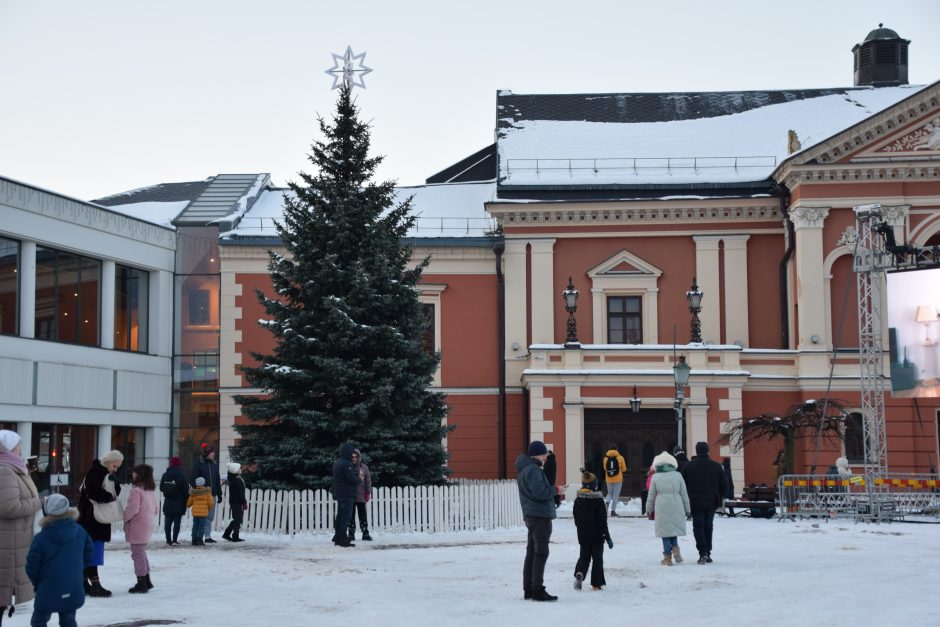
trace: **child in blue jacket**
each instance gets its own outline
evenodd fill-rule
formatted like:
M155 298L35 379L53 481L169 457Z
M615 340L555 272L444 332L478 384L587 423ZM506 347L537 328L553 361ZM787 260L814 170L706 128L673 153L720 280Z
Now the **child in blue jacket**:
M46 626L53 612L59 613L59 626L76 626L75 616L77 609L83 605L85 599L83 569L92 563L92 542L86 531L76 523L78 511L70 508L68 498L59 494L53 494L45 498L43 506L43 517L40 522L41 530L34 538L27 556L26 572L36 591L31 626Z

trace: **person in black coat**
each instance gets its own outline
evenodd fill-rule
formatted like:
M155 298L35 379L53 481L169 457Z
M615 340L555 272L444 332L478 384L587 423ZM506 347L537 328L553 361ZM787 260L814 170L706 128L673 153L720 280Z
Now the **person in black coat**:
M354 546L347 536L347 530L353 511L357 488L360 478L353 468L352 456L355 446L350 443L346 443L341 446L338 457L333 464L332 494L337 503L337 512L334 524L334 532L333 541L337 546L346 547Z
M81 485L79 503L79 525L84 528L92 540L93 552L92 564L84 568L85 590L86 594L93 597L110 597L112 593L101 585L97 566L104 565L104 544L111 541L111 523L99 523L95 518L93 501L99 503L115 502L121 491L121 485L115 481L114 474L123 462L124 457L121 452L113 450L101 456L100 460L94 460Z
M196 487L196 478L201 477L205 480L205 487L209 487L213 497L212 504L207 517L207 521L204 542L210 544L217 542L211 538L213 523L217 504L222 504L222 488L218 463L215 461L216 451L212 446L203 443L200 457L194 465L190 486Z
M241 464L232 462L228 464L227 468L228 472L227 480L229 488L229 501L232 520L223 534L223 539L235 542L243 542L239 535L244 516L244 512L248 507L248 503L246 497L246 486L244 480L240 474Z
M579 491L573 505L573 517L576 525L580 554L575 567L575 589L580 590L588 567L591 566L591 585L593 590L600 590L606 583L603 567L603 555L605 542L612 548L613 544L608 530L606 504L603 496L597 489L597 478L592 472L584 471L582 475L582 487Z
M725 474L726 484L726 490L724 498L729 499L734 499L735 491L734 493L733 479L731 467L731 462L730 458L726 457L723 459L722 466Z
M685 480L690 502L694 534L699 557L698 564L711 563L714 512L721 506L723 497L727 490L725 475L722 465L708 458L709 448L707 442L697 442L696 447L696 454L683 468L682 475Z
M164 499L163 506L165 535L167 545L179 545L178 539L182 517L186 512L186 505L189 492L189 486L181 467L182 463L180 457L171 457L168 468L161 477L159 487Z
M546 478L555 490L554 501L556 508L560 506L561 497L557 492L556 482L557 474L557 462L556 457L553 451L549 451L548 456L543 467L543 472Z

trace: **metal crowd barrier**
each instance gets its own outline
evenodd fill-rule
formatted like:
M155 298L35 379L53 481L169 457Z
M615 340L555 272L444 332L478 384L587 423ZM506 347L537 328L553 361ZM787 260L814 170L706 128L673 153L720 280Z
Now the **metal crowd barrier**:
M887 522L901 520L908 516L928 516L940 518L940 479L938 475L918 474L889 474L879 476L854 475L846 479L829 475L783 475L778 480L778 514L780 520L794 520L798 518L851 518L858 522Z

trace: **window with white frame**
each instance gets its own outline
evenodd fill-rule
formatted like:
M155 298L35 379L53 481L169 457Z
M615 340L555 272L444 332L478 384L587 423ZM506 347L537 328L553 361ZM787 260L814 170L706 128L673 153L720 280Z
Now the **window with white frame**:
M628 251L623 250L587 272L591 282L594 341L615 344L658 344L658 281L663 271Z

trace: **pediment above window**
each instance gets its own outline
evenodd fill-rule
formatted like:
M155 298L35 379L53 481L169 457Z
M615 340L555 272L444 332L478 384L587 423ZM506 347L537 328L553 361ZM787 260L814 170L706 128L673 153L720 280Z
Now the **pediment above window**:
M619 277L630 276L637 277L644 276L655 279L662 275L662 270L626 250L623 250L587 272L588 276L594 279L604 277Z

